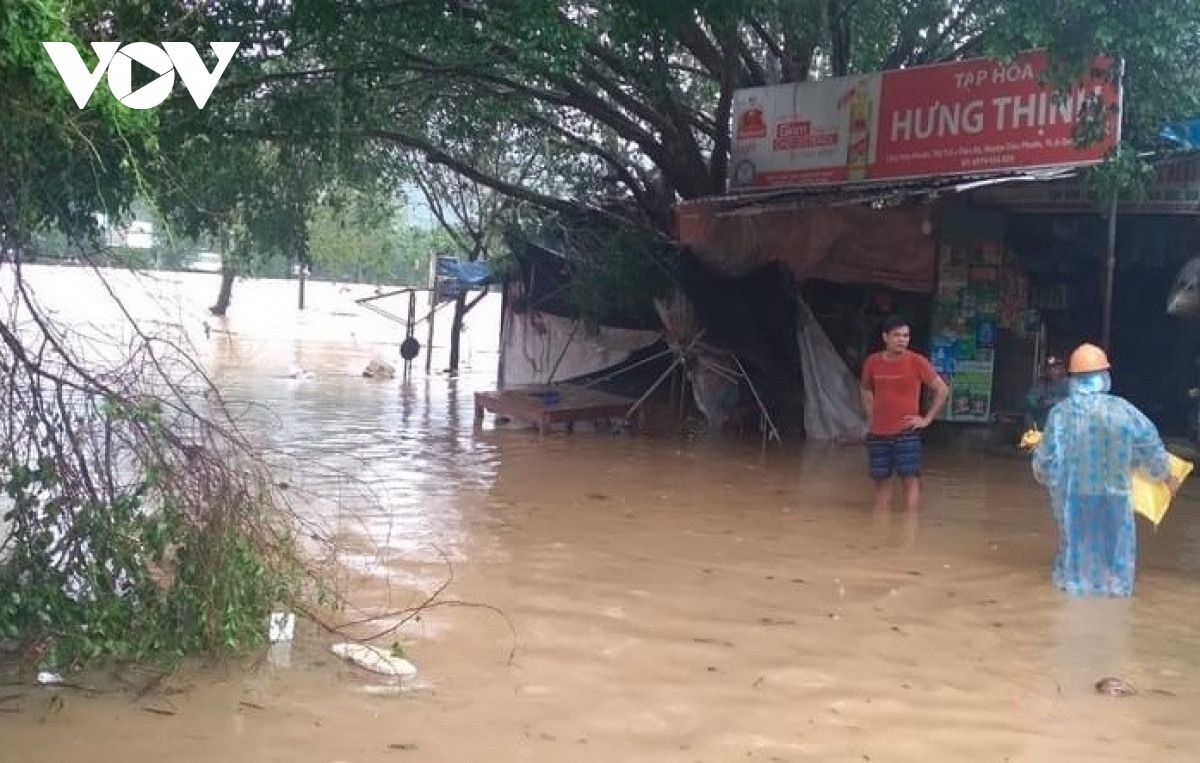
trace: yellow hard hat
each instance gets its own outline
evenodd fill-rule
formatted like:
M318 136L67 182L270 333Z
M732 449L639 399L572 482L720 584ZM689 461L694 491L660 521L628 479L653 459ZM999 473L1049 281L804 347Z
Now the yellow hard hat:
M1090 343L1085 343L1073 351L1070 357L1068 371L1073 374L1079 374L1103 371L1110 369L1110 362L1104 350Z

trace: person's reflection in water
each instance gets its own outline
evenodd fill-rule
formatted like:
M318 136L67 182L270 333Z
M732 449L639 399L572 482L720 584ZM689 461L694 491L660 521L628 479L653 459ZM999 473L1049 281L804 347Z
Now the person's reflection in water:
M872 511L873 525L877 535L881 539L892 540L891 530L894 522L898 530L898 535L895 539L896 545L905 550L911 550L916 548L919 531L920 512L894 512L888 507L875 507Z
M901 547L907 550L916 549L919 526L919 514L916 512L904 512L900 519L901 539Z
M1136 739L1123 739L1130 705L1121 705L1123 713L1114 716L1112 703L1120 700L1097 696L1095 685L1103 677L1121 677L1137 685L1139 676L1134 673L1131 632L1133 600L1126 598L1081 597L1058 595L1048 625L1048 644L1034 684L1036 693L1030 705L1033 717L1027 743L1013 761L1034 762L1087 759L1082 753L1099 745L1118 748ZM1138 734L1136 728L1130 728L1130 737Z
M1065 596L1059 598L1061 605L1055 615L1050 669L1057 673L1065 694L1071 694L1067 687L1088 695L1093 693L1096 680L1105 676L1122 676L1129 668L1129 636L1132 607L1130 600L1121 598L1088 598Z

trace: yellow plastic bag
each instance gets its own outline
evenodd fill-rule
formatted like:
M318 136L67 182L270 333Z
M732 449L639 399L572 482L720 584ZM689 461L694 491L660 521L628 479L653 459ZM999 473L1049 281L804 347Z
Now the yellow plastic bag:
M1139 470L1135 470L1132 476L1131 498L1134 510L1148 519L1157 527L1169 509L1173 496L1167 484L1150 479ZM1170 474L1181 483L1189 476L1194 467L1193 463L1177 457L1169 453Z
M1131 500L1134 511L1148 519L1157 528L1170 507L1173 497L1167 484L1151 479L1140 470L1135 470L1131 477ZM1193 472L1194 464L1168 453L1170 473L1180 484ZM1023 434L1020 443L1020 447L1027 450L1035 448L1042 441L1042 433L1036 429L1030 429Z
M1019 446L1020 448L1030 450L1036 447L1042 441L1042 434L1037 428L1032 428L1023 433Z

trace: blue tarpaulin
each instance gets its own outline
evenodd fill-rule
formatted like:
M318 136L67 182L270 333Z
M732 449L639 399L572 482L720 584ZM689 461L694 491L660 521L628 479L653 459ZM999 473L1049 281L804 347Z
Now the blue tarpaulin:
M492 274L487 262L478 262L462 261L452 256L437 256L437 277L454 280L469 287L480 287L485 286L492 282Z
M1160 137L1178 143L1183 148L1190 150L1200 148L1200 118L1193 119L1167 125L1159 133Z
M486 262L462 261L451 255L438 255L436 263L436 291L439 302L456 299L460 295L472 289L485 288L494 281L492 271Z

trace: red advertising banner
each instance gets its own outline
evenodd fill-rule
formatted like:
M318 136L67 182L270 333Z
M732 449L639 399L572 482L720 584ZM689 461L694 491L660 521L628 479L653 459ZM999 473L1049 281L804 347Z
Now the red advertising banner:
M1121 91L1108 77L1090 77L1059 96L1041 81L1048 62L1045 52L1035 50L1008 61L979 59L803 83L739 90L734 94L732 189L903 179L1097 163L1119 140ZM1082 149L1075 148L1072 135L1082 109L1097 101L1110 109L1104 139ZM1105 72L1111 62L1098 56L1093 68Z

